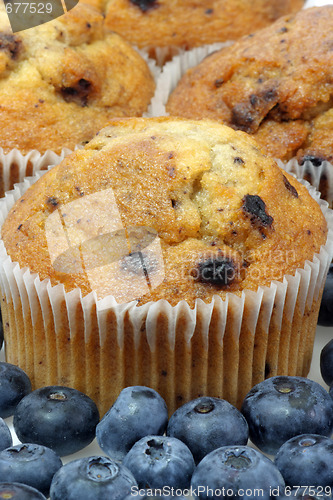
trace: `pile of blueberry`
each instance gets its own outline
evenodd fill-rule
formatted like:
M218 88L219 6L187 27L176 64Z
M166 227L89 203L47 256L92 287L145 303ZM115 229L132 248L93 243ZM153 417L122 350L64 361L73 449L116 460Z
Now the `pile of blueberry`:
M52 500L126 500L191 496L195 498L218 500L233 498L260 500L295 498L333 499L333 355L333 339L322 350L320 364L323 379L331 387L329 392L316 382L300 377L279 376L270 378L252 388L246 396L240 411L226 401L212 397L201 397L184 404L169 419L166 403L156 391L148 387L136 386L125 388L105 416L100 419L97 407L91 399L75 389L59 386L51 386L32 391L29 378L21 369L8 363L0 363L0 460L0 499L25 500L44 499L48 497ZM62 457L77 452L93 441L95 437L103 454L70 461L63 466ZM13 446L11 432L3 419L13 414L13 426L21 444Z

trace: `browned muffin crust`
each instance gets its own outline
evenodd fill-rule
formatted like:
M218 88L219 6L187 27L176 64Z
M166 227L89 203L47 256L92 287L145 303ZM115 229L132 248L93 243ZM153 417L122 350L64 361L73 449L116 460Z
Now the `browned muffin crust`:
M299 10L305 4L303 0L243 0L207 0L203 2L195 0L105 0L106 24L131 42L142 48L166 47L175 46L185 48L191 48L206 44L236 39L255 30L263 27L273 22L281 16Z
M212 54L185 74L170 97L166 107L170 114L193 118L214 118L235 128L253 134L258 142L272 156L286 161L297 154L300 161L306 159L333 160L333 143L331 139L333 134L333 6L329 5L323 7L303 10L293 16L287 16L278 20L272 25L238 41L233 46Z
M14 34L7 31L0 32L0 125L1 131L0 146L7 152L16 147L23 153L36 149L43 153L49 148L58 153L65 147L72 149L77 145L86 143L114 116L140 116L146 110L155 88L154 80L145 61L130 45L118 35L105 28L103 15L91 6L80 3L70 12L58 19L35 28Z
M132 280L134 285L142 268L149 279L149 289L138 298L140 303L164 298L174 305L184 298L192 307L198 297L209 302L215 294L225 298L227 292L241 293L245 289L253 290L293 273L317 252L326 241L327 225L319 206L312 198L305 187L282 171L273 160L263 154L253 139L242 132L237 132L214 121L195 121L164 117L151 119L136 118L113 121L82 150L75 152L37 181L14 206L2 227L2 237L8 253L13 260L39 274L41 279L50 278L52 285L63 283L67 292L79 286L84 296L92 290L91 269L100 290L110 290L110 282L115 295ZM148 228L150 233L159 236L162 258L154 247L149 250L135 234L136 228ZM110 218L110 205L113 211L116 205L121 220L111 232L109 224L116 224L117 214ZM77 260L84 252L86 267L78 268ZM61 239L62 229L66 228L67 239ZM68 245L77 249L69 256ZM126 244L122 228L128 232ZM57 246L51 253L50 241ZM138 256L137 262L132 258L134 253Z

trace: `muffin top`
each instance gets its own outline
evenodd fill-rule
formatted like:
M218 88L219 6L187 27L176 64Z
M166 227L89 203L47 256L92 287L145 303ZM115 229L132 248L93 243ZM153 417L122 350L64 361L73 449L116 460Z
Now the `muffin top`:
M173 46L189 48L211 43L237 39L241 36L268 25L283 15L295 12L303 6L305 0L251 0L206 0L202 2L195 0L105 0L104 5L106 16L106 24L114 30L139 47L144 47L148 48Z
M88 142L98 130L105 126L113 116L141 116L146 109L155 89L154 80L145 61L129 44L116 34L105 28L103 15L92 6L80 3L64 16L38 27L13 34L8 27L3 9L0 16L0 123L1 132L0 145L6 152L16 147L24 153L34 149L45 152L48 148L58 153L65 147L73 149L77 145Z
M300 161L313 158L333 160L333 143L331 139L333 132L333 49L333 5L329 5L322 7L303 10L292 16L283 17L270 26L240 40L230 47L214 53L186 73L170 97L167 106L168 113L189 118L214 118L237 129L253 134L265 151L277 158L287 160L297 154Z
M114 120L81 150L76 151L46 173L16 202L2 227L2 236L6 249L12 260L38 274L41 279L50 278L52 285L63 283L67 292L79 286L84 296L94 289L99 299L111 294L120 302L137 299L140 304L153 300L166 299L173 305L184 299L193 307L197 298L209 302L215 294L225 298L227 292L241 293L245 289L256 290L261 285L269 285L272 280L281 280L285 274L292 274L317 252L326 241L327 226L318 203L310 196L306 188L279 168L273 160L262 153L254 140L246 134L209 120L195 121L169 117L155 118L133 118Z

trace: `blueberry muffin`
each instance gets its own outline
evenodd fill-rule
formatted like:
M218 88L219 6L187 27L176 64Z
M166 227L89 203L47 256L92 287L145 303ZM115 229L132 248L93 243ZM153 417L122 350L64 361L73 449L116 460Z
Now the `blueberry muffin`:
M216 42L222 42L236 39L255 30L266 26L285 14L295 12L303 6L305 0L272 0L268 2L264 0L255 0L251 2L247 0L207 0L203 2L191 0L106 0L105 4L106 22L107 26L124 36L127 40L141 48L150 49L153 54L156 48L170 49L181 48L187 49Z
M145 61L131 46L118 35L105 28L103 16L94 7L79 3L74 9L60 18L35 28L12 34L7 28L0 33L0 125L1 131L0 146L6 154L15 147L24 155L33 150L38 150L42 154L49 149L58 154L64 148L74 149L78 145L85 144L114 116L141 116L146 109L154 92L155 85L153 77ZM14 182L19 182L14 176L7 188L11 188ZM1 178L8 176L8 171L2 171ZM12 169L16 172L18 165L10 165ZM0 188L3 194L3 184Z
M212 54L195 67L186 72L169 98L167 109L170 114L194 118L212 118L253 135L266 152L284 161L296 156L302 163L306 158L333 161L333 144L331 140L333 129L332 101L333 89L333 53L329 48L333 43L333 6L328 5L323 7L303 10L294 15L283 17L270 26L240 40L231 47Z
M76 145L88 142L113 116L140 116L146 109L154 91L154 81L146 63L130 45L117 35L107 30L104 25L103 16L94 8L84 4L79 4L67 14L56 20L36 28L15 34L3 32L0 38L0 68L1 72L0 87L0 103L1 109L0 120L1 134L0 145L6 152L16 147L24 153L34 148L42 152L48 149L58 152L65 147L73 149Z
M251 386L267 376L283 373L304 375L309 368L320 299L329 258L328 251L318 261L316 256L328 239L328 226L319 204L310 195L306 187L281 170L273 160L263 154L251 136L209 120L196 121L165 117L148 119L134 118L114 120L81 150L73 153L35 182L13 206L2 227L1 233L4 250L0 263L6 345L7 360L17 363L27 371L36 385L64 382L88 393L104 412L123 386L139 384L155 387L166 399L171 410L186 400L204 394L225 398L238 405ZM16 286L9 286L8 255L22 270L22 283L14 263Z

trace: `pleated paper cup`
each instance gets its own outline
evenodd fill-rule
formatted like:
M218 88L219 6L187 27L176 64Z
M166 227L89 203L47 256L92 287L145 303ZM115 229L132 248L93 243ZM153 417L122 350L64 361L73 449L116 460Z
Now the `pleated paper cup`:
M33 150L26 154L24 154L17 149L14 149L6 153L0 147L0 197L3 197L6 191L12 190L15 184L23 181L26 177L35 175L38 171L47 169L51 165L58 164L66 156L73 152L69 149L65 148L58 154L48 149L43 155L38 150Z

